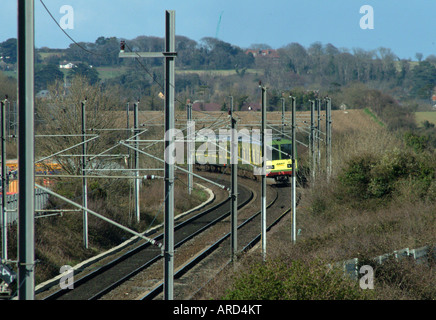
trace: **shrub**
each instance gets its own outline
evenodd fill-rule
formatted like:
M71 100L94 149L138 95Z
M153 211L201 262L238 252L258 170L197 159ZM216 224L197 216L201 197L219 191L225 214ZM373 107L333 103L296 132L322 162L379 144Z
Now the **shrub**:
M254 264L247 273L243 273L239 275L234 284L232 289L228 291L224 298L232 300L237 299L264 300L275 300L282 299L285 288L285 284L287 273L287 269L284 264L276 261L271 261L264 265L261 263Z
M374 269L374 285L380 289L379 292L381 299L407 299L430 300L434 300L436 297L436 289L435 284L436 278L434 272L434 264L418 264L411 258L404 258L400 260L397 260L390 256L382 265L377 264L373 265Z
M428 155L423 153L417 154L406 150L394 149L395 150L385 152L382 156L376 158L370 155L365 155L357 156L348 162L339 176L340 183L344 193L357 200L362 200L372 198L385 198L392 195L398 188L403 189L406 184L415 188L418 196L423 197L429 188L434 177L434 167L433 160Z
M357 199L364 199L369 197L368 190L368 186L371 180L371 171L373 167L376 163L376 159L372 155L366 154L364 155L356 156L347 162L344 168L338 178L341 184L345 189L345 193Z
M237 300L239 299L246 300L348 300L367 299L371 297L371 293L361 290L357 282L345 277L342 271L337 269L328 269L326 265L319 261L304 263L300 261L293 261L289 264L283 261L277 260L270 260L265 263L258 263L251 266L248 272L240 274L236 279L232 287L223 298Z
M429 139L428 137L419 135L414 133L410 131L409 131L404 134L404 138L406 145L412 148L416 152L421 152L425 150L428 147Z

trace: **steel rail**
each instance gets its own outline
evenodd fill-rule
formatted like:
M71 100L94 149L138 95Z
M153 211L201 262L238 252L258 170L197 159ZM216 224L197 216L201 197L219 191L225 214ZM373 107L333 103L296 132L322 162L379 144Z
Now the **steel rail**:
M75 281L74 286L76 288L89 281L119 263L127 259L137 253L149 247L151 243L147 242L129 251L120 257L113 260L83 277ZM159 254L141 266L110 285L88 299L89 300L94 300L99 298L144 269L161 258L163 257ZM182 222L175 226L175 231L185 226L228 203L230 198L226 198L225 200L210 208ZM195 232L195 235L190 235L175 245L178 247L199 233L228 216L231 213L228 211L210 223L206 226ZM43 300L55 300L68 293L66 290L58 290ZM247 204L253 198L253 193L247 189L249 194L248 198L239 205L241 207ZM152 239L157 242L163 239L163 233ZM144 234L148 236L156 232L156 231Z
M104 289L90 298L88 300L96 300L100 298L104 295L113 290L132 277L148 267L155 262L163 257L160 255L154 258L135 270L128 274L118 281L114 283L110 286ZM182 240L175 244L175 248L179 247L199 234L204 231L221 221L230 215L230 211L229 211L212 221L195 232L189 235ZM249 198L238 205L238 209L239 209L246 205L253 198L253 194L251 191ZM199 218L195 216L181 223L181 224L185 225ZM218 207L228 202L230 198L226 198ZM217 208L209 208L207 214ZM176 272L175 277L178 276ZM176 228L180 226L179 224ZM205 215L206 213L201 214Z
M177 279L183 275L204 259L214 251L226 240L231 236L231 232L229 232L205 249L198 254L186 263L174 273L174 278ZM151 300L158 296L162 292L163 288L163 283L161 282L156 286L147 294L139 300ZM238 230L242 228L261 214L261 211L258 211L248 218L238 226ZM267 226L267 231L271 229L275 224L279 222L284 215L288 213L292 209L288 208L285 212L281 214L279 218L274 221L268 228ZM244 246L241 252L245 252L253 242L255 240L259 241L260 237L260 234L250 241L248 245ZM267 208L271 207L278 199L278 194L277 192L275 198L268 204ZM226 265L230 264L232 261L230 257Z

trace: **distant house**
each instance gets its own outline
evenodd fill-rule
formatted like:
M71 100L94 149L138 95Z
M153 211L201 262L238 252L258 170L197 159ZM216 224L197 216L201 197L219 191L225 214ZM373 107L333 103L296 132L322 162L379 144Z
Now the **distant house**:
M278 58L279 56L277 51L272 49L267 49L263 50L257 49L250 49L245 51L245 54L250 54L250 52L253 56L254 57L263 57L274 58Z
M76 67L76 65L72 63L68 63L66 64L62 64L58 67L61 69L71 69L75 67Z
M247 51L246 49L245 54L247 54L247 55L251 53L253 56L254 57L256 57L258 55L260 50L256 50L250 49L248 50Z

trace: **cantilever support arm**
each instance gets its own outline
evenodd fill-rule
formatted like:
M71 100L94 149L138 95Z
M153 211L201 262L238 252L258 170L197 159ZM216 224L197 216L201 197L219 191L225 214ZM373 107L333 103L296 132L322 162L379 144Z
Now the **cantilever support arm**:
M196 174L191 172L191 173L187 170L181 167L175 165L175 169L176 168L186 173L189 173L196 177L212 184L219 187L219 188L229 191L231 189L223 185L217 183L213 181ZM159 158L142 150L135 148L127 144L122 141L120 141L119 144L123 145L133 150L135 150L150 157L163 163L165 163L165 160Z
M130 233L143 239L160 248L162 247L162 243L159 242L147 237L120 224L106 217L80 205L71 200L56 193L51 190L37 184L34 185L38 187L38 188L56 197L82 210L86 210L89 213L99 218L120 228Z

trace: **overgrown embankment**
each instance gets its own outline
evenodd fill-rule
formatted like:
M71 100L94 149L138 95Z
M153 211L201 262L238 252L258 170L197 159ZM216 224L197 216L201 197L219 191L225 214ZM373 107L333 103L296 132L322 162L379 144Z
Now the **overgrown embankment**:
M132 235L88 213L88 230L89 248L85 249L83 243L83 216L81 211L71 211L57 216L35 219L35 257L38 261L35 269L37 284L59 275L60 266L67 265L73 266L98 254L118 245L133 236ZM133 186L125 179L118 180L112 179L96 179L89 182L88 199L88 208L137 232L143 232L163 222L163 180L143 182L140 199L141 222L137 224L134 215L134 199ZM180 180L175 181L175 214L182 213L198 205L207 199L207 194L200 188L194 188L192 195L188 195L186 184ZM59 183L54 187L55 191L78 203L81 203L81 182L74 183L70 182ZM15 260L17 240L16 226L11 226L9 230L9 248L10 258ZM56 210L63 209L77 209L51 196L48 209Z
M417 148L414 140L404 136L404 132L391 131L385 126L378 125L362 110L334 111L333 174L328 184L324 172L320 172L315 180L311 180L308 187L301 190L301 202L297 211L297 228L299 232L296 245L292 245L289 219L268 235L268 260L266 264L253 262L253 257L241 261L240 269L214 283L214 289L209 288L203 297L242 299L436 299L436 281L435 264L419 265L407 259L399 261L393 260L375 268L375 290L361 290L358 282L339 276L337 272L321 267L327 264L354 258L364 261L376 256L404 248L416 248L427 245L436 245L435 233L436 227L436 183L435 179L436 155L429 147Z

